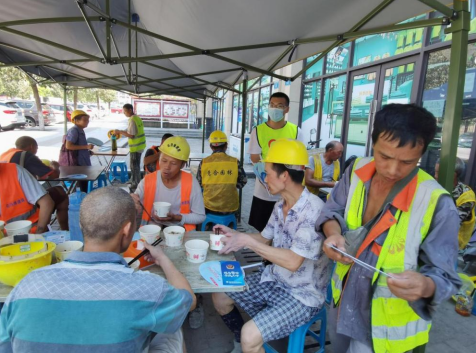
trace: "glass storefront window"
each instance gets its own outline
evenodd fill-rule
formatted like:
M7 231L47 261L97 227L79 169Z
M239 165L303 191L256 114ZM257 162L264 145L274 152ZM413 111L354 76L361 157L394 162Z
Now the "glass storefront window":
M254 84L259 78L260 77L256 78L255 78L248 81L248 85L247 86L248 88L252 86L254 87L252 88L257 88L255 87L260 85L258 84L259 85L254 85Z
M306 140L309 135L309 141L317 141L317 130L320 98L321 92L321 80L309 83L304 86L303 99L302 121L301 125L301 129L305 138Z
M269 100L271 92L271 86L268 86L261 89L260 97L259 110L259 120L258 124L260 124L267 121L268 119L268 110Z
M340 140L342 136L342 127L344 111L344 105L346 93L346 75L341 75L337 77L326 79L324 85L324 98L322 112L320 132L320 141L319 146L324 147L329 142L333 140Z
M439 151L441 147L441 132L443 124L447 93L450 53L450 49L445 49L439 51L430 53L425 78L424 90L422 100L422 105L432 113L437 118L438 132L434 140L429 146L428 151L422 159L421 163L421 167L433 175L435 162L439 155ZM467 162L470 154L474 132L476 124L476 44L473 43L468 45L468 51L464 89L463 109L462 113L459 139L458 143L457 156Z
M242 110L241 103L241 95L234 95L233 97L233 101L232 122L232 133L240 133L241 131L241 121L242 117L241 110Z
M261 81L261 85L265 85L271 83L271 76L266 75L262 77Z
M355 44L353 66L356 66L376 61L421 48L423 41L424 28L420 28L419 29L415 29L371 35L364 37L355 40ZM425 19L426 15L421 15L410 19L402 22L402 23L413 22L419 20Z
M321 59L311 67L307 70L306 69L305 78L306 80L309 79L315 78L321 76L323 73L323 59ZM320 54L317 54L306 59L305 61L305 65L306 65L314 60Z
M445 30L448 26L435 26L429 28L429 36L428 43L431 44L439 43L449 41L452 39L452 34L445 34ZM472 34L476 33L476 11L471 11L471 7L476 3L473 0L469 2L470 16L470 29L469 34ZM430 18L441 18L444 16L439 12L434 11L430 13Z
M326 74L333 73L347 68L349 64L349 54L351 42L339 46L331 50L327 56L326 63Z

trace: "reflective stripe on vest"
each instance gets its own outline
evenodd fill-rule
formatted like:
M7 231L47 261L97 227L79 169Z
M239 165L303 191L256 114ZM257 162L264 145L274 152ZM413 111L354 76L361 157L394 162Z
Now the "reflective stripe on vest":
M34 232L39 218L39 208L35 209L34 205L29 204L18 180L17 164L12 163L0 163L0 175L2 175L2 181L0 184L0 192L1 208L0 219L4 220L7 223L19 220L30 220L33 224L31 232Z
M321 158L321 154L318 154L313 157L314 159L314 164L315 168L314 170L313 179L322 181L323 177L323 171ZM333 162L334 169L333 172L333 179L334 181L338 181L340 174L340 164L338 160L337 160ZM308 187L309 191L317 195L319 192L319 188L313 187Z
M193 180L193 178L191 174L181 170L181 179L180 183L181 193L181 201L180 214L190 214L190 203ZM153 211L153 204L155 199L155 195L157 191L157 179L158 175L157 172L149 174L145 176L144 181L144 199L143 204L145 209L149 211L151 215ZM144 210L141 223L143 225L149 224L150 218ZM182 226L188 231L195 230L197 225L186 224Z
M152 146L151 145L150 150L151 148L155 155L156 154L161 153L157 150L157 146ZM146 175L155 172L149 170L147 165L145 165L145 171ZM159 161L158 159L156 162L156 171L160 170Z
M236 186L238 178L238 166L236 158L226 155L226 153L213 153L212 155L204 159L202 163L201 170L204 203L206 208L213 211L222 212L233 212L237 210L239 206L239 198Z
M475 197L473 190L468 190L459 196L459 197L456 201L456 206L458 207L465 203L471 202L475 203L471 211L471 216L469 220L462 222L459 230L458 237L459 249L461 250L465 248L469 241L473 232L475 224L475 206L476 202Z
M3 162L10 163L14 155L18 152L24 152L23 150L14 148L12 148L4 152L0 157L0 162Z
M394 218L399 221L388 229L388 233L375 266L385 272L400 273L406 270L418 270L418 257L420 246L428 233L438 200L444 194L449 194L429 175L425 171L419 170L416 181L416 189L409 209L406 213L398 209ZM385 278L375 273L371 283L376 286L372 299L371 316L373 348L376 353L393 352L405 352L428 342L428 334L432 323L422 319L413 311L408 302L393 295L388 288ZM346 222L351 227L361 227L363 199L362 194L366 194L364 184L353 171L351 177L351 185L346 208ZM335 270L332 281L334 302L338 303L342 294L342 283L351 266L338 263ZM369 157L354 163L358 169L372 160Z
M136 152L144 150L146 147L146 141L143 123L140 117L136 115L132 116L131 117L131 118L136 125L137 129L137 134L133 137L135 138L129 138L128 141L130 152Z
M279 129L272 129L265 123L260 124L256 128L257 139L261 149L261 155L262 159L266 158L269 148L270 144L276 140L280 138L286 138L297 139L298 131L298 126L289 122L286 122L285 126Z

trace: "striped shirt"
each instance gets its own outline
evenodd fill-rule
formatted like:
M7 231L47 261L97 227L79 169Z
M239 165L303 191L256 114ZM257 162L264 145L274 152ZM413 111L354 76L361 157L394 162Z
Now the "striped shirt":
M115 253L99 253L75 252L64 262L39 269L26 276L7 298L0 317L0 353L19 352L118 353L142 352L149 344L155 333L173 333L179 330L192 304L192 296L185 290L175 289L162 277L143 271L135 272L129 268L121 256Z

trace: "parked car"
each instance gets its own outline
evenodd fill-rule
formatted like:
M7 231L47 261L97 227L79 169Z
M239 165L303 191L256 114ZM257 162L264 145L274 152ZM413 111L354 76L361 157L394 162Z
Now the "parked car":
M122 114L123 112L122 106L118 104L112 104L111 107L111 114Z
M13 102L0 102L0 129L3 129L5 131L13 130L15 128L23 128L26 123L25 117L21 108Z
M38 112L36 107L36 103L34 101L24 100L15 100L15 102L19 107L23 109L23 111L26 121L26 127L35 127L39 125ZM54 113L47 103L42 103L42 112L45 126L52 124L56 122L56 118Z
M55 115L57 124L58 123L63 123L64 121L64 105L62 104L48 104L52 109ZM70 122L71 120L71 113L73 110L72 106L67 105L67 113L66 111L68 121Z
M97 110L92 109L92 107L88 105L79 103L77 105L77 109L85 111L91 118L91 119L95 119L97 116Z
M467 148L471 148L473 140L474 132L469 132L471 133L464 133L459 136L458 145L460 147Z

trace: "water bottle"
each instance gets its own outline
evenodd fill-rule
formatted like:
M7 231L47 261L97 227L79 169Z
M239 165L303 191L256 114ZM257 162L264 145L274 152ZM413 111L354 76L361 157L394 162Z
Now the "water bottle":
M87 194L81 192L79 186L76 190L76 193L69 195L69 207L68 214L69 222L70 236L71 240L77 240L83 242L83 235L80 226L79 216L80 210L80 206L82 201Z
M112 151L117 151L117 141L116 136L114 133L111 138Z

